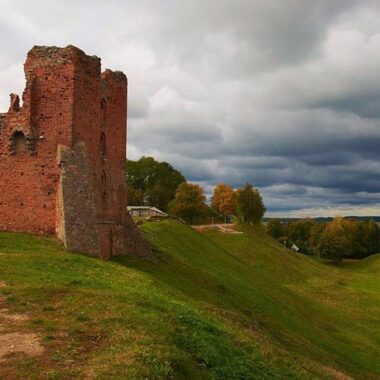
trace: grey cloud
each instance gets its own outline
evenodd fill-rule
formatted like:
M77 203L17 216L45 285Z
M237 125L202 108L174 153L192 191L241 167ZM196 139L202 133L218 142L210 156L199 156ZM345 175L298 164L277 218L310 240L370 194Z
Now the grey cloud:
M326 99L314 105L317 107L323 107L330 108L334 109L338 111L350 111L362 117L367 118L373 118L377 119L380 118L380 91L378 94L360 95L356 95L334 99Z
M16 2L1 0L0 26L2 55L0 59L0 103L2 111L7 109L9 92L23 91L22 62L26 53L34 44L57 45L76 44L88 53L100 56L104 67L126 71L129 81L129 153L133 159L143 155L153 155L178 167L191 180L202 184L209 195L216 183L224 181L238 187L249 181L261 188L268 210L298 211L303 214L309 209L338 208L367 210L371 205L380 211L380 83L378 76L380 61L380 3L372 0L291 0L287 1L255 0L212 0L205 2L161 0L60 1L24 0Z

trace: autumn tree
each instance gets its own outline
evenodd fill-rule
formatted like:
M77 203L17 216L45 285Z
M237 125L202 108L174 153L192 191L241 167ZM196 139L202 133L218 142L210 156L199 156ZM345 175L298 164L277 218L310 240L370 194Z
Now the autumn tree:
M344 241L345 245L344 257L360 258L363 258L372 254L378 253L380 248L380 230L377 224L372 220L361 222L359 222L353 219L342 218L338 217L331 223L327 225L334 229L335 233L340 235Z
M345 229L343 217L336 217L331 223L327 224L321 236L318 247L320 256L331 260L334 262L340 262L350 249L350 242L347 237Z
M249 182L244 187L238 190L237 194L237 198L238 210L241 220L245 223L258 223L262 218L266 210L266 209L263 203L262 198L258 190L253 187Z
M380 251L380 229L377 223L372 220L367 220L359 221L354 218L347 218L337 217L331 222L318 222L310 218L299 220L286 222L281 225L279 221L272 219L267 223L266 228L267 232L281 242L294 242L300 250L299 252L312 255L319 255L323 257L338 261L345 257L361 259Z
M351 219L345 220L345 228L347 236L350 242L350 250L347 254L351 257L358 258L363 258L380 252L380 229L377 224L372 220L367 220L360 222Z
M138 161L127 160L127 170L126 174L128 187L128 205L135 205L133 206L145 205L154 206L164 211L167 210L169 202L174 198L175 192L179 185L186 181L182 173L175 169L169 164L165 162L159 162L151 157L141 157Z
M174 200L170 206L170 212L175 215L183 219L188 223L192 223L195 218L199 216L204 212L207 207L205 203L206 198L204 194L204 191L199 185L185 182L185 183L180 184L175 194Z
M222 183L217 185L214 189L213 195L211 199L211 206L213 210L220 215L222 215L226 219L236 213L237 203L237 197L236 193L230 185L224 184Z

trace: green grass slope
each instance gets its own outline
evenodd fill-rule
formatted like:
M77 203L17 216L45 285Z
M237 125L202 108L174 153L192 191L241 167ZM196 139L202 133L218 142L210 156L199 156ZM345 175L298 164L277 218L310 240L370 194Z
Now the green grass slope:
M199 234L187 226L173 222L145 223L141 228L153 247L157 260L150 262L121 258L110 263L66 252L54 240L21 234L0 233L0 294L3 298L0 307L7 307L7 313L20 313L30 318L22 325L8 327L39 334L45 348L44 355L33 357L12 354L5 362L0 362L0 378L61 378L138 379L142 378L167 379L287 379L344 378L380 379L380 256L375 256L360 262L349 262L339 268L284 250L259 228L246 228L244 235L227 235L215 231Z

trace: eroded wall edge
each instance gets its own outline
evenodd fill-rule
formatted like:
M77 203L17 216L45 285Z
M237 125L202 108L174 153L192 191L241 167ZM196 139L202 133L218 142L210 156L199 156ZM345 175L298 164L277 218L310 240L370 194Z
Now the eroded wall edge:
M60 144L57 149L57 157L61 172L60 177L58 195L58 212L57 235L63 241L66 248L73 251L87 253L93 256L101 256L100 243L97 228L97 220L95 198L94 184L92 172L85 145L83 142L79 142L71 149Z

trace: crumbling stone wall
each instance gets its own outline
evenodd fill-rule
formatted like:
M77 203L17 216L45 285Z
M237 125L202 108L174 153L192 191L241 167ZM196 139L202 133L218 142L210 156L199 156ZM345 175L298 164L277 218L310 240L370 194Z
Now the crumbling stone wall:
M127 79L123 73L107 70L101 74L100 58L88 56L81 50L72 46L64 48L36 46L29 52L25 64L26 85L21 104L17 95L12 94L8 112L0 115L0 230L17 231L45 234L55 234L64 242L67 248L105 258L128 253L143 256L149 255L149 251L133 223L126 215L126 193L124 168L126 151Z
M85 144L80 141L71 149L62 145L58 146L58 161L61 169L58 193L58 218L59 222L57 230L57 236L69 247L73 250L87 252L91 255L96 256L100 255L100 243L97 229L93 227L97 225L97 219L94 183L91 174L91 169ZM85 235L86 239L82 239Z

